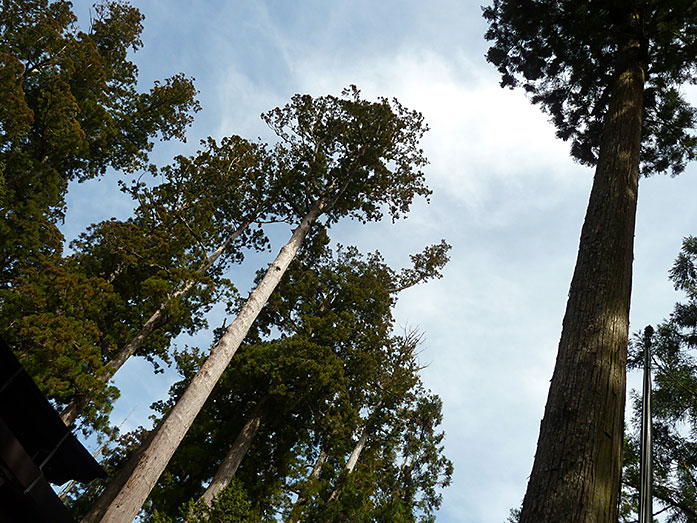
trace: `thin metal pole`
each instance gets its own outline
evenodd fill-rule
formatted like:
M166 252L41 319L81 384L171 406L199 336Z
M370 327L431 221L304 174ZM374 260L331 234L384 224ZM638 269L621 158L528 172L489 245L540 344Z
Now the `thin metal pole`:
M651 342L654 331L651 326L646 326L644 333L644 366L642 408L641 443L640 482L639 493L640 497L639 512L639 523L653 523L652 494L652 424L651 401Z

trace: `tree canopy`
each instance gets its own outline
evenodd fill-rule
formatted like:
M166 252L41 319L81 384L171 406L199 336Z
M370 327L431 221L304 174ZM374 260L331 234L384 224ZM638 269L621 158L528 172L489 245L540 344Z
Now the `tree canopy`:
M121 1L106 1L95 5L91 26L85 31L80 30L70 2L42 0L5 1L0 16L0 88L5 95L0 102L0 231L0 285L7 287L23 266L36 266L41 257L62 251L62 236L56 225L64 213L64 199L69 181L89 179L104 174L108 167L131 172L146 165L155 137L184 139L186 128L199 108L192 80L179 73L156 83L145 93L137 83L138 69L128 56L141 46L142 14L135 8Z
M520 87L549 114L560 138L571 141L571 157L584 164L596 167L564 319L558 353L527 491L521 510L521 521L615 521L620 482L633 254L639 177L657 172L679 173L695 155L697 114L679 92L683 84L696 81L697 11L693 2L643 1L610 1L495 0L483 13L490 26L485 36L492 43L486 58L500 70L502 87Z
M530 0L519 1L495 0L483 13L490 25L485 37L492 42L486 58L501 72L502 87L522 87L535 105L539 103L556 127L558 137L571 141L571 155L580 162L589 166L597 163L601 137L617 72L617 51L630 38L636 38L641 46L640 57L647 79L644 99L641 160L643 176L665 172L677 174L684 170L686 162L695 158L697 142L694 132L697 121L696 109L687 102L679 86L697 81L697 8L692 1L642 0L638 2Z

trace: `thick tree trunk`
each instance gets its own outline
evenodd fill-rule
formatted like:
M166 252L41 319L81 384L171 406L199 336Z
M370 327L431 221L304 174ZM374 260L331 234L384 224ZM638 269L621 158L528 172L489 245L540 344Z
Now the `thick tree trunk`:
M601 142L599 157L588 208L582 230L576 267L571 284L555 368L540 431L536 455L521 514L521 523L565 522L615 523L617 519L625 396L625 376L635 220L637 199L644 79L638 40L630 40L618 52L617 75Z
M268 408L266 404L268 396L261 400L252 413L250 417L236 438L230 450L219 467L210 484L204 493L201 498L208 507L212 506L214 500L219 494L224 489L229 485L235 474L240 464L250 447L258 431L265 419Z
M246 335L249 329L268 299L296 254L313 223L328 208L328 199L320 199L313 206L293 233L288 243L283 247L258 286L250 295L243 308L213 349L203 366L195 376L180 399L164 420L152 442L143 454L136 468L128 481L109 507L102 521L106 523L130 523L137 514L181 441Z
M195 280L190 280L174 293L152 314L132 340L120 349L112 360L106 366L105 372L99 376L102 381L107 382L122 367L124 363L140 349L151 334L163 323L168 307L172 300L185 296L195 285ZM247 221L229 235L221 245L212 253L206 259L197 270L198 273L203 274L210 269L234 240L238 238L252 222ZM66 425L70 426L84 409L89 401L88 396L78 396L61 411L61 418Z
M314 465L311 473L305 485L307 485L319 478L323 466L328 456L324 450L321 450L319 455ZM288 523L297 523L301 515L302 508L307 501L306 493L304 494L301 492L293 507L289 516ZM306 492L306 487L302 489Z

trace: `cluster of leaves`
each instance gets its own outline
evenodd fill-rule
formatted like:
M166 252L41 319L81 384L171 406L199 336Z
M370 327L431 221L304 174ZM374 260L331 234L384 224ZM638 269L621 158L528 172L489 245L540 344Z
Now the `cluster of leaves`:
M180 519L184 519L189 523L253 523L259 520L258 515L253 511L246 492L238 480L233 479L228 487L223 490L210 507L200 500L190 500L180 508ZM177 520L155 510L152 519L152 523L173 523Z
M289 104L261 116L280 138L279 157L283 157L287 171L287 182L281 193L281 201L301 219L307 213L310 206L324 195L332 194L331 206L326 213L328 223L334 223L346 215L365 222L380 220L385 206L393 220L407 213L415 196L428 196L431 192L424 184L423 168L428 162L418 145L427 128L420 113L406 109L396 100L382 98L375 102L362 99L356 85L344 90L341 97L332 96L314 97L307 95L295 95Z
M697 359L694 354L697 349L697 238L689 237L684 240L682 249L669 275L677 290L684 292L687 301L676 304L672 315L657 327L653 336L647 339L636 335L630 353L629 368L643 368L644 352L647 341L651 344L653 375L652 409L653 413L653 441L654 497L667 522L684 523L697 521L697 401ZM636 516L638 500L641 411L641 399L635 396L634 407L633 432L628 434L624 454L623 495L623 521L632 521Z
M440 399L424 389L419 379L414 350L418 343L418 337L407 336L395 340L395 360L387 375L380 377L382 394L377 405L368 403L362 405L367 414L356 427L356 437L367 435L366 444L353 471L340 467L346 459L328 444L329 458L313 485L302 485L307 489L314 489L315 495L301 507L295 506L296 515L303 514L303 521L376 521L380 522L401 521L432 521L441 502L441 490L449 485L452 472L452 464L443 454L442 442L444 434L436 430L442 420Z

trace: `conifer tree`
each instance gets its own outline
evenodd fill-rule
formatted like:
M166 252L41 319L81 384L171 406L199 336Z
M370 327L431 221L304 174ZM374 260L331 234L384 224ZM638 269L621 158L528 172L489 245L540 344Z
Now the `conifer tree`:
M697 140L691 132L696 122L695 109L681 96L680 85L696 80L697 32L697 6L690 0L595 1L495 0L483 13L490 25L486 37L493 42L486 58L500 69L502 86L520 87L549 114L560 138L571 141L571 154L578 162L595 166L595 174L564 319L558 355L539 437L536 455L521 513L521 522L567 521L616 522L620 481L626 363L635 217L639 176L668 171L678 174L695 155Z
M132 171L146 164L155 137L185 139L185 130L198 106L192 81L181 74L156 82L148 92L137 84L138 71L128 55L140 47L143 15L136 9L122 1L104 1L95 6L90 27L85 31L78 30L70 1L21 0L4 2L0 15L0 89L5 94L0 101L0 287L9 287L25 267L39 267L45 257L61 253L63 238L56 225L64 213L64 198L69 182L85 180L103 174L107 168Z
M374 102L363 101L354 87L345 91L341 97L327 96L314 99L307 95L296 95L290 104L267 113L264 118L282 139L275 151L283 166L286 180L278 199L278 205L295 212L300 220L289 241L281 250L257 288L252 292L236 318L229 326L181 398L163 421L127 483L105 513L104 521L122 521L135 517L149 493L263 307L316 221L323 215L328 226L347 216L369 221L380 219L385 208L394 219L407 212L414 197L430 193L423 183L422 168L426 161L418 144L425 129L420 114L406 110L398 102L385 99Z
M416 351L422 337L408 332L406 336L393 338L388 360L375 377L378 381L368 385L372 391L359 411L370 413L356 426L354 442L340 458L330 451L319 473L309 479L306 492L314 492L314 496L306 497L302 505L296 503L290 513L290 521L306 519L312 521L431 521L441 502L440 489L449 485L453 466L443 454L442 440L445 434L435 432L441 421L441 402L439 398L425 391L418 375L420 368L416 360Z
M81 417L83 429L104 429L115 391L107 382L129 357L137 354L150 360L158 369L159 361L169 362L169 341L183 330L192 332L205 326L203 315L215 301L234 292L234 287L222 275L232 262L241 262L247 249L264 249L267 243L259 222L274 219L267 215L273 191L271 176L275 171L271 157L263 146L234 136L225 139L219 144L209 138L204 149L190 158L178 157L175 163L155 172L160 183L152 187L140 182L124 188L138 203L133 217L125 221L109 220L93 226L70 246L75 251L70 257L44 261L41 271L27 269L27 277L19 278L13 289L0 290L5 304L0 312L3 335L12 341L20 358L28 364L38 357L44 364L28 366L44 392L60 406L64 406L62 416L67 425ZM80 305L80 293L90 292L91 305ZM93 289L85 289L85 281L91 282Z
M320 227L288 270L272 299L255 325L255 329L225 373L168 466L149 502L160 516L176 517L179 506L191 497L204 493L203 485L215 477L206 490L207 504L228 483L241 462L242 482L255 510L269 516L278 511L288 493L285 483L307 448L314 446L319 434L330 434L342 442L349 439L367 387L365 382L386 365L389 357L384 341L392 327L391 309L398 291L439 276L450 248L445 242L427 247L422 253L412 256L412 266L397 272L389 268L378 254L360 255L355 248L340 248L334 253L327 246L328 238ZM179 360L187 379L173 387L170 401L157 407L165 413L181 394L197 366L187 357ZM272 342L262 341L265 335L273 330L277 339Z
M185 329L191 332L206 325L202 315L223 291L234 289L222 275L231 262L241 263L246 249L264 249L267 241L260 222L275 219L268 216L274 191L271 177L275 171L271 157L263 145L251 143L237 136L224 138L220 144L211 138L204 142L205 148L191 158L177 157L176 163L158 172L163 181L152 189L139 182L126 190L139 202L134 218L125 223L111 221L100 224L73 245L80 248L76 256L89 273L98 274L110 281L120 295L128 297L127 311L133 315L126 324L132 327L122 336L120 347L105 354L105 366L95 377L105 384L132 355L140 354L151 360L156 356L168 362L169 340ZM71 402L61 414L66 424L72 423L90 400L86 394ZM134 285L141 285L142 289L134 290Z

